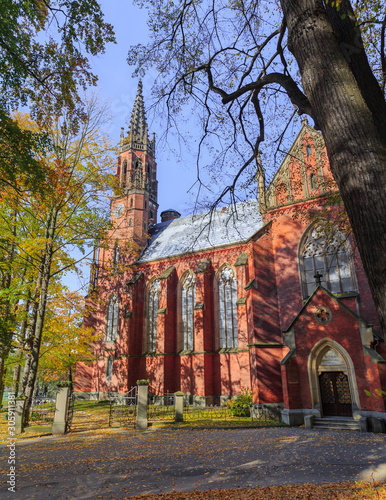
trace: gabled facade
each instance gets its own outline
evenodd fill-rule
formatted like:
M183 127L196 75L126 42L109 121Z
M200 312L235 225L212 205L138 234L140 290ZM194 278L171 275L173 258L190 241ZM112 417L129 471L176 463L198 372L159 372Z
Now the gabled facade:
M94 265L85 323L101 333L95 348L98 359L92 366L78 365L75 390L85 397L98 397L110 391L126 392L140 379L147 378L159 392L183 391L197 402L217 402L236 396L245 388L251 388L255 405L265 404L283 409L283 418L289 423L300 423L305 415L385 413L384 402L367 396L365 392L386 388L386 352L370 292L359 257L348 240L337 230L327 230L322 220L305 216L308 212L319 213L333 182L322 137L304 121L296 140L269 186L265 189L263 177L259 175L259 198L217 209L214 213L182 217L172 209L165 210L157 224L157 187L154 142L148 139L141 85L139 85L128 136L122 135L117 170L123 192L112 201L112 218L115 228L110 235L108 248L101 249ZM137 257L128 249L133 242L141 249Z

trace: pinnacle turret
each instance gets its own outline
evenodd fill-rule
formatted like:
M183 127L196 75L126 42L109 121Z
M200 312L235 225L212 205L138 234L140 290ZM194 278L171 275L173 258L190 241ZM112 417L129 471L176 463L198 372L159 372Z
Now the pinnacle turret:
M131 117L130 125L129 130L129 135L136 136L137 140L141 140L145 142L147 139L147 127L145 111L142 89L142 81L139 79L137 93Z
M119 147L119 154L129 150L136 150L145 151L154 158L155 156L155 135L150 141L148 134L148 128L146 120L146 116L142 88L142 81L139 79L137 92L132 112L127 136L121 132Z

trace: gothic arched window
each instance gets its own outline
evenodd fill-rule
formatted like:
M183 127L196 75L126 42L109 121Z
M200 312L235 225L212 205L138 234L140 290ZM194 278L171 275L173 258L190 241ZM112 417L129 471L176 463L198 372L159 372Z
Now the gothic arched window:
M117 297L114 294L110 299L108 305L107 311L106 326L106 342L115 342L117 337L118 330L118 326L119 306Z
M142 163L140 159L137 159L135 165L135 170L134 175L135 179L135 184L137 187L141 187L142 185Z
M122 175L122 187L126 187L127 177L127 160L124 160L123 164Z
M309 177L309 182L311 190L315 190L318 189L318 182L317 175L315 173L311 173Z
M182 344L182 350L194 350L194 308L196 300L196 291L195 276L190 270L182 277L181 284L181 322Z
M218 275L218 317L219 339L219 348L234 348L238 347L237 311L237 283L235 273L232 267L227 265L221 269Z
M113 359L111 355L108 358L106 365L106 380L111 380L113 369Z
M159 307L160 281L157 279L152 282L148 288L147 307L147 352L156 352L157 330L157 315Z
M118 271L120 255L119 250L119 246L117 242L114 246L113 253L113 269L116 273Z
M355 291L355 276L350 257L351 252L347 239L343 234L336 230L332 231L323 224L317 224L307 231L299 248L300 252L299 258L300 262L300 269L303 297L309 297L316 288L316 281L315 276L318 272L322 276L320 283L332 293L339 293Z

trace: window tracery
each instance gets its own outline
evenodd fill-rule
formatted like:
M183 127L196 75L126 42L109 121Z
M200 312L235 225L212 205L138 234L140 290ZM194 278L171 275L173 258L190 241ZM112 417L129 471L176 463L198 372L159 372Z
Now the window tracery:
M114 294L110 299L108 306L107 312L106 331L106 342L115 342L117 337L118 329L119 305L117 297Z
M188 272L182 279L181 288L181 317L182 339L182 350L194 350L194 308L196 301L196 285L195 276L192 272Z
M322 275L321 284L332 293L339 293L355 291L355 279L350 257L350 251L346 237L337 230L333 231L327 229L326 225L320 224L313 227L309 232L300 248L301 274L304 298L310 296L316 287L315 276L318 273Z
M149 287L148 291L147 314L147 352L156 352L157 332L157 314L159 307L159 298L161 285L158 279L152 282Z
M219 348L238 348L237 311L237 283L234 270L229 266L225 266L220 272L218 276L218 292L219 314L218 318L219 332Z
M126 187L127 177L127 160L124 160L123 164L122 175L122 187L124 188Z
M141 159L137 159L135 163L135 168L133 173L134 177L133 181L136 188L137 187L142 187L142 180L143 176L142 169L142 164Z
M113 359L111 355L108 358L106 366L106 380L111 380L113 369Z

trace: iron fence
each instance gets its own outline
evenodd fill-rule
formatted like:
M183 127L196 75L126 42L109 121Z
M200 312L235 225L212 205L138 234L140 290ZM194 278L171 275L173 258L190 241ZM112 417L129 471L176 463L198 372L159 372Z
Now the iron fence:
M211 420L229 420L234 418L228 406L222 406L212 405L208 406L192 405L185 405L183 411L183 415L184 421Z
M55 409L56 403L56 397L35 396L32 400L29 417L29 423L36 425L43 425L52 424L54 420Z
M135 385L128 393L121 395L122 394L112 393L109 394L110 405L109 422L109 426L117 425L122 426L135 426L136 421L137 409L137 388Z
M147 413L149 421L174 421L175 415L175 398L174 393L157 393L153 388L149 386L148 398L148 402Z

